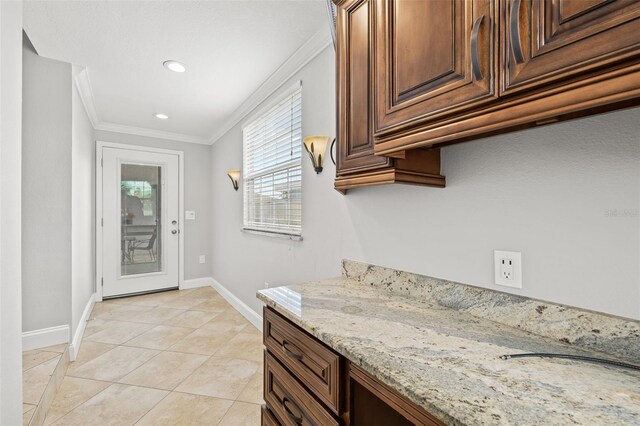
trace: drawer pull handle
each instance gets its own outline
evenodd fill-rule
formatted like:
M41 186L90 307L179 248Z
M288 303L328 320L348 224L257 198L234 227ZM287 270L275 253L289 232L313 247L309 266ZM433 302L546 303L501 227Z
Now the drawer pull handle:
M482 80L483 76L480 67L478 55L478 35L479 29L485 15L482 15L475 21L472 28L471 37L471 58L473 74L476 80Z
M511 46L516 63L520 64L520 63L524 62L524 58L521 46L520 34L519 25L519 14L520 10L521 0L514 0L512 5L510 19L510 38Z
M302 412L297 405L286 397L284 397L282 402L282 406L285 412L290 419L295 423L302 426L303 420L303 416ZM289 406L290 405L300 414L296 416Z
M281 346L284 352L290 357L295 359L299 361L302 360L303 356L301 353L297 353L295 352L300 352L299 348L289 342L285 340L284 339L281 345ZM298 351L294 352L288 349L287 346L291 346L297 350Z

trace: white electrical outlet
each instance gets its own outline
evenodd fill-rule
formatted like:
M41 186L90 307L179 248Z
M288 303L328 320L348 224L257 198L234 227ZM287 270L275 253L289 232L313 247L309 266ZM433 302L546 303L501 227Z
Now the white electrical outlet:
M268 282L264 282L264 288L266 289L270 287L270 284Z
M196 212L194 211L185 211L185 219L188 220L195 220L196 218Z
M206 258L205 255L200 255L199 258L199 262L200 264L204 264L206 262Z
M520 252L500 251L494 251L494 262L495 284L515 288L522 288L522 271L521 254Z

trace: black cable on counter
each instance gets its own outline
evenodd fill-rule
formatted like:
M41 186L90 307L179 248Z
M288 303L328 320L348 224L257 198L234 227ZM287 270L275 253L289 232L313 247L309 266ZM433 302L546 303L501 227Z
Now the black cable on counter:
M640 366L607 359L583 356L575 355L551 353L525 353L521 354L502 355L500 359L507 360L515 358L536 357L545 358L558 358L575 360L610 365L640 371Z

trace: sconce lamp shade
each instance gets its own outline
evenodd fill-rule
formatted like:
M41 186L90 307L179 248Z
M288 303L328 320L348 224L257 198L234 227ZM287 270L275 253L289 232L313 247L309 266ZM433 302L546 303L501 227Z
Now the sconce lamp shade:
M323 162L326 155L326 152L329 140L329 136L308 136L303 139L304 146L312 161L315 172L318 174L323 171Z
M228 170L227 174L232 182L233 186L236 191L238 190L238 184L240 176L240 170Z

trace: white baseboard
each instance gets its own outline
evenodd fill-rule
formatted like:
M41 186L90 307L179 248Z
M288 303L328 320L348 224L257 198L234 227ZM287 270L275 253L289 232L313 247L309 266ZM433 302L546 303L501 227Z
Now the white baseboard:
M212 287L250 322L259 330L262 331L263 327L263 321L262 316L257 313L241 300L213 278L209 278L213 281Z
M80 348L82 342L82 338L86 327L87 322L94 306L96 302L96 293L93 293L87 303L80 319L74 336L69 348L69 357L71 362L75 361Z
M62 326L57 326L25 332L22 333L22 341L23 351L33 350L64 343L69 343L69 338L70 332L69 325L60 325Z
M180 286L180 290L196 288L202 287L213 286L214 282L213 278L209 277L203 277L201 278L191 279L183 281L182 285Z

